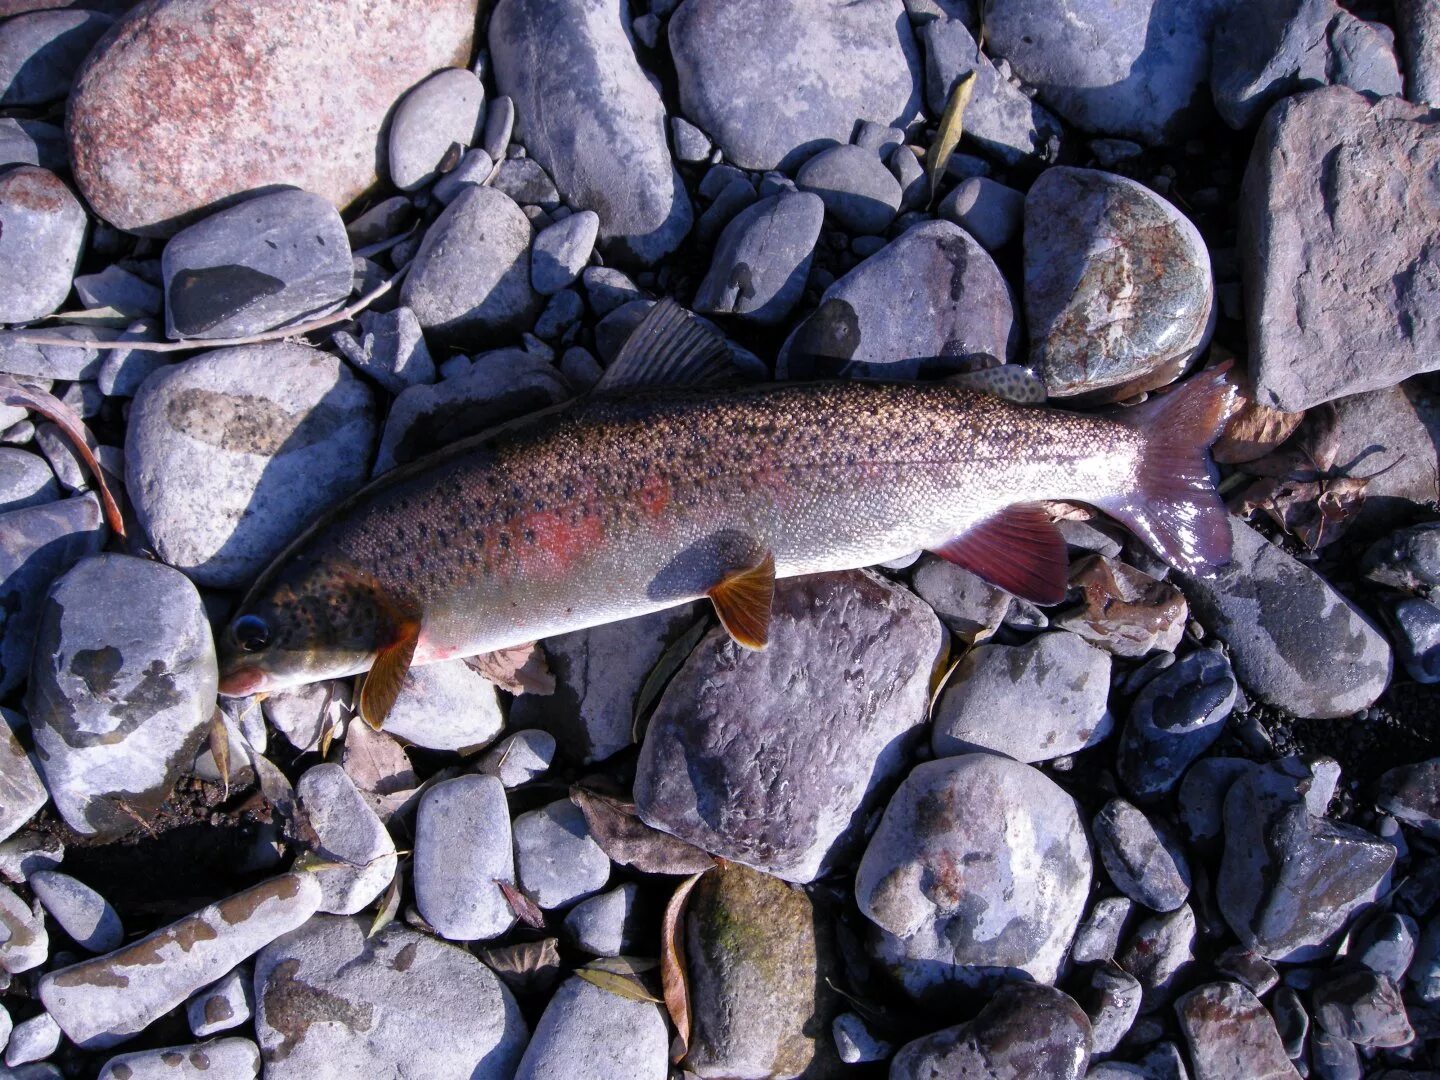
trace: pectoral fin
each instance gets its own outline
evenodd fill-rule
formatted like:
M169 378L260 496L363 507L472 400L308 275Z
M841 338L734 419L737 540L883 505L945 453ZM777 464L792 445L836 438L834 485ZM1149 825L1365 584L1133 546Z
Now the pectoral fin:
M707 592L725 629L738 644L750 649L761 649L767 644L775 580L775 564L773 554L767 552L762 561L756 565L730 574Z
M969 570L1009 593L1035 603L1050 605L1061 603L1067 593L1068 561L1065 541L1043 510L1037 505L1016 504L979 523L935 550L935 554Z
M420 625L417 620L402 623L394 641L380 650L365 679L360 694L360 712L363 719L375 730L380 730L386 717L394 704L413 659L420 635Z

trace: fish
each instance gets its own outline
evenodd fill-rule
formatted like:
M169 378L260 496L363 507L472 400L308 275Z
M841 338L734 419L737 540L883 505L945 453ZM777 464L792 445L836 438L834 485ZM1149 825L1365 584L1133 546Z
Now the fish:
M709 597L728 634L743 648L764 648L776 579L866 567L927 549L1019 597L1047 605L1064 600L1068 549L1042 504L1055 499L1086 503L1116 518L1170 564L1192 573L1229 561L1229 516L1214 487L1207 451L1230 413L1233 392L1223 367L1208 369L1142 404L1104 413L1080 413L1018 403L968 385L842 381L735 385L724 337L668 299L653 307L588 395L488 430L384 474L323 515L278 555L240 602L218 641L222 695L241 696L365 673L358 710L371 726L381 727L411 666L483 654Z

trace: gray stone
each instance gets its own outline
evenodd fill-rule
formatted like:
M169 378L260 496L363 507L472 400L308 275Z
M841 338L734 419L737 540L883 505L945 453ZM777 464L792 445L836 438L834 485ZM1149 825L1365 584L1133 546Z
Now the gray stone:
M1046 984L1055 981L1084 908L1092 873L1089 847L1074 801L1038 770L996 755L972 754L919 764L891 800L858 868L855 893L860 909L876 926L871 946L909 993L916 996L956 985L986 984L1017 971Z
M514 100L520 138L529 154L547 171L567 204L598 213L600 244L613 261L651 264L674 250L689 230L693 215L683 182L673 164L667 143L664 104L637 61L629 35L629 5L588 0L578 6L563 0L500 0L490 18L489 41L497 87Z
M664 1080L668 1073L669 1034L660 1008L652 1002L623 998L577 976L564 982L550 1000L519 1065L514 1080L548 1080L553 1077L569 1077L578 1080Z
M309 768L294 786L303 807L304 819L317 841L308 853L322 865L314 872L323 892L319 911L340 915L355 914L378 898L397 872L396 845L341 765L326 763Z
M1135 807L1123 799L1110 799L1095 817L1092 830L1099 855L1108 875L1122 893L1153 911L1166 912L1176 910L1190 894L1190 877L1188 863L1180 846L1167 830L1149 819Z
M272 941L305 922L316 910L322 896L318 881L306 874L283 874L205 908L112 953L47 973L39 982L39 996L70 1040L85 1048L104 1048L123 1041L180 1004L199 987L209 984Z
M1327 978L1316 985L1313 996L1316 1024L1327 1033L1364 1047L1396 1047L1409 1045L1417 1036L1409 1021L1399 988L1386 976L1365 969Z
M61 128L43 121L0 116L0 168L12 165L35 165L55 173L68 168L67 151L64 133Z
M1299 716L1325 718L1349 715L1372 704L1388 686L1391 668L1390 649L1383 636L1326 581L1237 518L1231 518L1234 543L1232 562L1209 577L1182 575L1196 619L1229 647L1231 663L1245 688L1259 698Z
M1111 664L1109 656L1068 632L1045 633L1020 646L985 644L970 651L960 663L935 712L931 746L938 757L988 749L1030 764L1075 753L1104 740L1110 733L1114 721L1107 708Z
M476 19L475 0L379 0L358 17L351 0L321 0L256 21L254 6L242 0L199 0L130 17L89 58L67 103L76 179L94 211L118 228L167 236L196 215L243 194L290 185L316 193L340 209L376 186L383 161L382 125L403 92L439 68L469 63Z
M49 940L41 910L37 904L32 910L8 887L0 886L0 968L9 975L19 974L37 968L45 962L49 954Z
M841 228L850 233L875 234L883 232L893 220L900 207L901 191L898 181L874 153L860 146L840 145L824 150L810 158L801 166L796 176L796 184L801 190L813 192L821 198L830 217Z
M288 341L220 349L161 369L146 379L132 406L125 448L125 487L140 523L162 559L208 587L236 587L247 583L317 514L362 485L374 442L376 419L372 392L336 358Z
M556 740L548 731L530 729L516 732L499 741L485 753L476 767L478 773L496 777L507 790L527 783L547 771L552 763L556 748Z
M148 375L171 362L166 354L131 348L114 348L99 354L99 364L95 375L100 391L106 396L133 397ZM119 335L117 341L159 341L158 327L154 319L137 321Z
M543 341L573 340L580 321L584 313L584 303L578 292L573 289L565 289L551 297L534 328L535 335ZM560 364L561 373L577 391L590 388L598 378L600 373L597 369L593 379L577 378L577 374L562 356Z
M1396 854L1393 846L1355 826L1313 817L1304 800L1310 772L1291 758L1272 765L1256 766L1235 780L1226 796L1224 810L1225 848L1215 888L1220 912L1243 945L1268 958L1297 962L1327 954L1355 910L1374 899L1386 882Z
M1178 797L1180 814L1191 843L1201 848L1207 848L1222 836L1224 801L1233 782L1249 771L1251 762L1240 758L1217 757L1201 759L1188 770L1179 788Z
M1241 232L1251 364L1259 403L1294 412L1344 395L1392 386L1412 374L1434 369L1440 361L1440 256L1431 242L1436 199L1429 179L1440 166L1440 117L1393 96L1376 102L1344 87L1327 87L1284 100L1267 115L1256 138L1241 195ZM1365 163L1387 161L1392 166L1375 174Z
M467 186L484 185L495 171L495 162L484 149L475 148L465 152L456 167L437 178L430 194L443 206L447 206L457 198Z
M1440 584L1440 522L1429 522L1399 530L1371 545L1365 554L1361 569L1368 580L1411 593L1428 594Z
M0 732L0 840L7 839L23 826L47 802L48 794L29 756L20 744L8 724Z
M345 717L351 713L352 698L349 682L341 680L311 683L266 695L260 706L265 720L284 735L295 748L301 751L316 750L327 735L334 736L343 730Z
M708 160L713 150L713 144L706 134L681 116L673 116L671 120L671 133L675 156L678 161L694 164Z
M242 967L234 970L213 984L196 992L186 1003L186 1015L192 1033L198 1038L203 1038L247 1024L253 1014L253 986L249 971Z
M1099 965L1092 970L1089 983L1082 997L1092 1028L1092 1051L1096 1054L1107 1054L1113 1051L1131 1028L1139 1013L1142 1001L1143 988L1138 980L1112 963Z
M590 258L598 235L600 220L594 211L582 210L548 227L535 236L531 254L531 279L536 292L544 296L551 296L570 286L578 277Z
M399 393L388 414L374 468L375 476L513 418L535 412L568 398L572 391L553 365L515 348L482 354L465 374L448 378L435 385L416 385Z
M529 1033L512 995L489 968L467 952L395 923L367 939L368 918L319 917L268 946L255 961L256 1033L264 1058L266 1080L343 1080L364 1076L423 1076L430 1080L511 1080Z
M73 281L76 293L87 308L109 308L132 318L152 317L159 314L163 305L163 295L159 287L113 263L97 273L77 276Z
M955 87L966 74L975 73L969 101L963 115L964 135L984 152L1012 167L1024 164L1038 165L1057 159L1063 134L1057 118L1001 75L982 52L970 30L960 20L935 20L922 27L918 33L925 50L925 95L931 116L942 117Z
M1118 966L1139 980L1144 988L1142 1007L1145 1012L1152 1011L1168 1000L1170 991L1180 973L1193 961L1197 924L1193 909L1187 903L1172 912L1153 915L1139 923L1115 959Z
M482 148L493 161L505 160L506 150L511 140L515 122L515 108L513 100L509 97L503 95L494 99L489 103L483 135Z
M88 951L94 953L110 952L123 942L124 932L121 920L111 905L96 891L74 878L60 872L40 870L31 875L26 881L36 898L72 940Z
M352 365L378 382L387 391L398 395L411 386L433 383L436 377L435 365L426 345L420 324L413 310L402 305L386 312L365 311L360 315L358 332L354 335L341 331L334 334L334 344Z
M1238 687L1226 656L1218 650L1197 648L1147 682L1133 702L1120 741L1116 767L1122 783L1137 800L1144 802L1157 800L1174 788L1186 771L1219 737L1238 696Z
M942 1077L982 1077L1009 1080L1043 1076L1050 1080L1079 1080L1086 1075L1092 1049L1092 1032L1088 1017L1077 1002L1054 988L1021 983L1004 986L992 996L979 1014L968 1023L945 1029L905 1044L890 1065L890 1080L937 1080Z
M415 218L415 205L405 196L396 195L381 200L363 211L346 226L347 234L353 249L359 249L386 241L405 232Z
M754 202L733 217L719 237L709 270L695 296L694 310L702 313L735 315L762 325L775 325L787 316L802 295L826 209L820 197L812 193L784 192Z
M468 69L455 67L436 72L407 93L397 106L390 125L388 151L390 179L401 191L414 191L434 181L442 161L455 145L468 148L475 141L476 131L484 104L484 88L479 78Z
M702 641L666 689L651 720L637 767L634 797L642 820L702 848L790 881L808 882L855 850L862 822L905 766L908 753L923 736L931 673L941 654L943 632L936 617L909 592L874 576L859 571L781 582L775 593L767 649L743 651L717 626Z
M576 947L598 956L617 956L631 952L641 943L641 924L637 902L639 886L631 881L616 888L583 901L575 906L565 917L564 927Z
M990 55L1006 58L1022 81L1037 88L1040 99L1075 126L1089 132L1135 138L1147 143L1173 142L1185 136L1209 118L1208 101L1203 91L1211 65L1210 41L1215 23L1231 6L1220 0L1024 0L987 11L985 34Z
M745 169L790 171L825 145L848 143L859 119L904 128L919 109L919 54L908 23L887 0L821 0L687 0L670 21L669 40L678 78L682 113L714 139L728 161Z
M1077 931L1071 950L1071 959L1077 963L1095 963L1113 960L1118 950L1122 934L1133 907L1132 901L1128 897L1112 896L1097 900Z
M890 1043L875 1037L858 1013L847 1011L836 1017L832 1024L831 1032L839 1058L846 1064L856 1064L888 1060L893 1055L895 1047Z
M175 339L231 338L260 333L320 315L349 297L354 282L349 241L339 214L322 196L292 189L258 196L212 215L176 234L165 246L161 260L166 302L166 334Z
M1217 982L1204 985L1184 995L1174 1006L1188 1046L1196 1080L1231 1080L1238 1076L1263 1080L1299 1079L1299 1075L1287 1056L1273 1019L1256 997L1236 982Z
M97 11L73 10L36 10L10 18L0 25L0 107L37 106L64 99L69 92L77 70L91 49L115 21L112 17Z
M415 745L437 750L472 752L487 745L503 730L504 720L493 684L460 658L413 667L406 674L399 694L385 721L385 731Z
M103 359L109 354L100 347L122 337L118 331L102 327L61 325L49 333L54 336L74 341L75 345L34 345L17 339L20 335L0 330L0 372L20 376L22 381L34 384L50 379L89 380L97 378ZM40 387L48 389L48 383Z
M5 1066L16 1067L47 1058L58 1049L63 1034L50 1013L42 1012L14 1026L4 1055Z
M73 445L65 434L54 423L44 422L36 426L34 442L51 468L61 487L68 493L79 493L89 486L90 476L75 453Z
M65 852L63 843L53 836L30 830L26 830L0 843L0 876L16 884L23 883L33 873L39 870L56 869L62 864Z
M1276 986L1280 977L1275 967L1259 955L1241 946L1232 946L1215 958L1214 965L1218 972L1234 977L1257 996L1263 996Z
M733 180L724 187L701 215L694 230L694 238L698 243L707 244L713 242L727 224L740 212L757 201L758 195L755 185L745 176Z
M1061 167L1046 170L1025 197L1025 306L1031 341L1030 359L1044 379L1051 396L1091 395L1087 400L1115 401L1167 384L1182 374L1208 341L1212 321L1213 284L1208 251L1197 229L1173 206L1133 180L1096 170Z
M914 151L908 146L895 148L888 160L888 165L901 187L901 210L906 211L918 211L927 209L930 195L930 185L924 169Z
M609 879L610 861L589 832L583 813L569 799L561 799L519 816L513 822L516 872L520 888L543 909L558 908L600 891Z
M1011 607L1012 597L965 568L933 555L925 554L919 558L912 575L912 586L917 594L926 601L952 632L970 643L980 642L990 637L1002 623Z
M459 194L428 229L401 290L401 303L413 309L422 327L453 343L490 339L497 335L514 333L532 321L540 306L530 283L531 224L511 198L491 188L471 185Z
M964 228L989 252L993 253L1005 247L1020 234L1024 212L1025 194L984 177L973 177L962 182L941 200L936 212L942 217Z
M1440 758L1394 767L1380 777L1377 786L1376 806L1429 837L1440 837Z
M1330 1035L1316 1027L1312 1027L1309 1040L1311 1064L1315 1076L1321 1080L1362 1080L1364 1074L1355 1045L1347 1040Z
M202 1043L139 1051L112 1057L100 1071L98 1080L253 1080L261 1074L261 1054L256 1044L247 1038L228 1038Z
M523 207L539 207L547 211L555 210L560 206L561 199L554 183L536 160L528 157L508 158L501 162L492 186L507 195Z
M85 559L52 586L36 631L36 658L29 686L29 715L41 769L57 809L72 829L84 835L112 836L133 830L139 820L152 819L194 757L209 728L218 679L212 634L197 590L184 575L158 562L115 553Z
M872 151L882 160L887 159L894 150L906 142L906 134L903 128L880 124L867 120L862 120L857 124L852 142L856 145Z
M642 299L642 294L632 280L618 269L602 266L590 266L582 272L581 278L591 309L597 318L602 318L625 304Z
M485 940L499 936L512 927L516 917L497 883L516 884L510 820L503 786L493 776L458 776L430 786L421 797L416 819L414 877L416 903L421 914L440 936L457 941Z
M1392 32L1381 24L1363 21L1341 8L1334 0L1284 0L1276 4L1238 4L1217 23L1211 84L1216 107L1225 122L1237 130L1250 126L1278 99L1331 83L1381 97L1401 94L1402 82L1396 59Z
M1425 684L1440 682L1440 606L1424 599L1408 599L1396 604L1393 610L1393 616L1396 627L1395 642L1402 663L1409 675L1417 682Z
M606 759L632 745L636 698L667 646L699 617L696 607L688 605L550 638L543 644L557 687L552 695L521 695L512 703L510 715L512 726L542 729L554 736L559 755L564 760L588 764Z
M1414 956L1418 929L1414 920L1406 915L1389 912L1381 915L1355 935L1350 942L1347 954L1366 967L1398 984L1402 982Z
M838 376L902 379L961 370L964 361L980 353L1006 361L1016 349L1019 331L1010 290L991 258L969 234L948 221L929 221L912 228L826 289L817 308L788 338L777 361L777 378L799 380Z
M20 323L40 318L58 310L68 296L84 243L87 225L85 212L64 182L44 168L22 165L0 174L0 323Z

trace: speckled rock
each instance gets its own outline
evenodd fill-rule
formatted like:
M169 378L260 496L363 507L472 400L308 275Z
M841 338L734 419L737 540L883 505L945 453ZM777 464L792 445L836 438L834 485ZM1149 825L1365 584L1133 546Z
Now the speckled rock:
M1190 894L1190 875L1188 863L1179 844L1164 826L1152 821L1126 800L1115 797L1104 805L1093 821L1092 831L1101 860L1111 881L1128 897L1153 911L1174 911Z
M919 109L919 54L908 23L887 0L820 0L686 0L669 23L669 40L679 82L682 113L714 139L728 161L744 169L790 171L824 145L849 143L858 119L904 127Z
M973 1020L915 1040L902 1047L891 1064L889 1080L938 1080L942 1077L982 1077L998 1080L1019 1080L1042 1076L1050 1080L1079 1080L1086 1075L1092 1048L1092 1029L1086 1014L1072 998L1050 987L1027 984L1008 985L996 992Z
M253 1041L243 1038L227 1038L203 1043L146 1050L119 1055L110 1059L99 1073L98 1080L252 1080L260 1075L261 1057L259 1049Z
M688 972L693 1023L687 1066L701 1077L761 1076L787 1078L803 1073L817 1054L816 1039L831 997L823 980L828 972L824 928L817 928L818 917L806 893L744 866L728 864L706 872L688 897L682 941Z
M1183 904L1174 911L1153 915L1138 924L1115 957L1117 965L1139 980L1143 986L1142 1011L1151 1012L1169 1000L1171 989L1194 959L1197 929L1197 921L1194 911L1189 904Z
M212 982L276 938L304 923L316 910L322 896L318 882L307 874L284 874L203 909L107 955L47 973L39 982L39 996L71 1041L87 1048L103 1048L123 1041L183 1001L197 989Z
M564 1077L580 1080L664 1080L668 1073L669 1033L660 1007L652 1002L632 1000L610 992L577 976L564 982L549 1001L515 1074L515 1080L547 1080Z
M1292 558L1239 519L1231 519L1234 542L1232 563L1209 576L1182 576L1197 620L1228 645L1231 661L1243 687L1261 699L1300 716L1325 718L1344 716L1369 706L1383 693L1390 679L1391 657L1387 642L1365 617L1311 569ZM1344 656L1347 662L1337 665L1335 657Z
M1071 951L1071 959L1077 963L1101 963L1114 960L1125 925L1135 907L1129 898L1120 896L1108 896L1097 900L1076 932Z
M154 815L194 756L209 727L218 680L212 634L197 590L183 575L161 563L110 553L83 560L54 584L47 598L36 636L36 657L29 688L29 714L40 766L56 806L71 828L84 835L118 835Z
M497 883L516 884L510 820L503 785L493 777L471 775L441 781L423 792L417 813L414 852L414 881L417 909L440 936L457 941L483 940L498 936L514 925L515 916Z
M59 309L69 294L87 233L86 214L66 184L46 168L19 166L0 174L0 323L19 323L43 317Z
M167 236L202 211L239 194L289 184L320 194L341 209L377 182L377 144L383 121L399 95L435 69L469 62L476 14L476 0L381 0L359 12L352 0L325 0L299 7L260 11L248 0L202 0L185 4L164 3L132 11L83 67L69 101L68 126L76 180L98 215L121 229ZM335 57L350 58L341 71L335 67Z
M513 334L529 324L540 309L538 299L531 286L530 247L533 233L529 221L511 198L492 188L472 185L465 188L427 230L401 290L401 302L413 310L422 328L456 344L487 342L499 335Z
M256 959L256 1035L264 1057L266 1080L346 1080L351 1077L384 1075L425 1077L429 1080L511 1080L529 1033L512 995L489 968L467 952L395 923L367 939L368 918L319 917L267 947Z
M905 765L908 751L923 734L931 673L940 658L943 632L936 617L909 592L872 575L857 571L781 582L775 593L768 648L759 652L740 649L718 626L706 636L666 689L651 719L637 768L634 799L643 820L711 852L794 882L808 882L855 847L859 823Z
M1019 970L1038 982L1054 982L1084 909L1092 873L1089 846L1074 801L1038 770L999 756L978 753L923 763L913 770L891 800L859 866L855 889L860 910L875 924L872 948L912 996L948 992L956 985L989 984Z
M1287 411L1298 411L1344 395L1392 386L1410 375L1440 366L1440 258L1431 241L1440 199L1430 179L1440 165L1440 120L1434 112L1393 97L1376 102L1343 87L1327 87L1284 100L1266 117L1256 137L1241 196L1241 251L1245 262L1246 314L1257 401ZM1365 165L1376 160L1392 164L1377 174Z
M497 87L514 102L518 138L531 156L549 173L566 204L598 213L600 244L611 261L653 263L675 249L692 226L692 209L683 183L673 164L667 143L664 104L637 61L629 34L629 4L584 0L579 4L558 0L499 0L490 19L489 42Z
M414 191L434 181L441 162L454 146L467 147L473 144L484 103L484 88L479 78L467 68L448 68L434 74L409 91L396 108L390 127L388 151L390 179L401 191Z
M323 892L319 911L343 915L356 913L373 902L389 884L397 869L396 847L383 825L340 765L327 763L308 768L295 784L295 791L303 806L304 819L318 842L309 852L322 866L314 872Z
M802 296L824 215L824 205L819 196L808 192L783 192L764 198L740 211L726 226L717 243L710 268L695 297L694 310L700 313L736 315L755 323L771 325L782 321Z
M1180 375L1208 341L1213 309L1213 285L1208 251L1196 228L1175 207L1135 181L1098 170L1059 167L1046 170L1031 188L1025 199L1025 307L1031 342L1030 357L1053 397L1087 396L1087 401L1116 401L1171 382Z
M0 885L0 939L0 968L9 975L22 973L38 967L45 962L49 954L49 940L42 909L37 905L33 908L25 903L8 887Z
M1298 1080L1299 1075L1287 1057L1273 1019L1256 997L1237 983L1216 981L1197 988L1177 1001L1175 1009L1187 1043L1196 1080L1231 1080L1239 1076L1261 1080Z
M1009 288L991 258L968 233L947 221L931 221L915 226L826 289L819 306L788 338L777 361L777 378L799 380L837 376L904 379L959 370L963 360L982 354L1005 360L1016 350L1019 329Z
M860 146L840 145L824 150L807 160L796 175L796 185L803 191L809 191L821 197L830 218L846 232L858 234L878 234L886 229L899 211L902 192L897 179L872 151Z
M513 826L516 876L521 889L543 909L558 908L600 891L609 879L611 862L590 834L584 815L569 799L561 799L514 818Z
M166 300L166 333L172 338L227 338L253 335L321 314L344 300L352 291L353 275L350 247L341 216L325 198L308 192L291 190L258 196L220 211L180 231L165 245L161 262Z
M31 875L26 881L36 898L72 940L90 952L108 952L118 947L124 940L123 925L113 907L96 891L73 877L59 872L40 870Z
M96 11L74 10L37 10L10 18L0 26L0 107L37 106L62 99L68 94L76 72L86 55L114 22L109 15Z
M196 992L186 1003L186 1015L192 1033L199 1039L246 1024L253 1015L252 982L248 968L242 967L234 970L216 982Z
M1120 741L1116 772L1132 795L1142 802L1160 798L1177 784L1191 764L1218 739L1238 696L1238 686L1227 658L1217 650L1197 648L1147 682L1133 701Z
M163 368L148 378L135 397L125 444L126 489L142 526L161 558L208 587L237 587L247 584L294 535L324 509L362 484L375 436L376 417L371 391L335 357L292 343L279 341L218 350Z
M1113 1051L1128 1032L1139 1014L1143 996L1143 988L1136 978L1112 963L1098 965L1091 970L1089 983L1080 995L1091 1023L1093 1039L1092 1050L1098 1054L1107 1054Z

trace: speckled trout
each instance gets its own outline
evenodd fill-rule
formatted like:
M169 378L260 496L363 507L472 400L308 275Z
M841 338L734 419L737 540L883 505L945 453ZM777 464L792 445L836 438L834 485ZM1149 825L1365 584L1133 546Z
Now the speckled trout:
M391 707L409 666L479 654L708 597L736 642L755 649L765 644L775 579L872 565L926 548L1019 596L1050 605L1064 599L1067 578L1066 544L1040 504L1052 499L1086 502L1117 518L1172 564L1191 571L1229 559L1228 515L1211 482L1206 452L1227 416L1232 391L1216 368L1140 405L1105 415L1066 413L944 383L883 384L864 381L714 386L728 355L724 340L668 300L652 308L594 391L583 398L492 430L387 473L329 512L282 552L241 602L220 643L223 694L240 695L368 672L359 697L362 716L377 727Z

